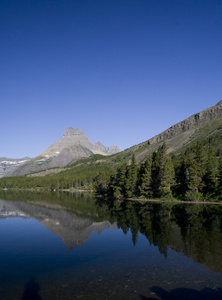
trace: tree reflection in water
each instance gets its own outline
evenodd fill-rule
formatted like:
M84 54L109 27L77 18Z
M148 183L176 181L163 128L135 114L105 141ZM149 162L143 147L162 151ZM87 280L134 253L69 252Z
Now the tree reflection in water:
M117 221L118 226L125 233L130 230L132 234L132 240L135 246L137 240L137 236L139 232L146 236L150 244L158 247L160 253L167 257L167 251L168 247L178 252L182 253L198 262L206 265L211 269L215 271L222 272L222 206L218 205L179 204L171 203L164 204L147 202L110 200L97 199L97 205L109 214L109 222Z

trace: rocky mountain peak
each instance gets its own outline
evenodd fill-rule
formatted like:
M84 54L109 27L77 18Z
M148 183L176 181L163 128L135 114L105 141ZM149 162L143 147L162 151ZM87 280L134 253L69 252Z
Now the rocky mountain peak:
M74 136L85 135L85 134L82 130L78 129L73 129L72 127L68 127L65 132L64 131L63 137L70 136Z
M91 142L83 131L79 129L73 129L72 127L68 127L64 133L61 139L56 142L52 145L47 148L40 156L50 157L54 157L59 155L63 150L69 147L77 146L81 145L86 148L90 149L91 145Z
M68 127L64 133L61 139L57 141L49 147L43 152L38 156L32 159L26 164L25 164L6 174L7 176L11 176L24 175L32 172L49 169L47 168L61 167L65 166L72 161L84 157L88 157L94 154L108 155L115 154L121 150L116 146L106 147L99 142L96 144L92 144L86 134L82 130L78 129L73 129L72 127Z

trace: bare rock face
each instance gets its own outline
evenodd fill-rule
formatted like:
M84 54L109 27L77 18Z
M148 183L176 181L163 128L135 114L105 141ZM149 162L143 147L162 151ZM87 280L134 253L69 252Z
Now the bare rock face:
M195 114L180 122L172 126L166 130L159 134L138 145L134 146L139 150L136 157L139 162L143 161L148 155L156 151L163 141L166 144L168 153L171 153L181 149L197 138L199 133L205 126L209 126L216 121L219 125L222 121L222 99L214 106ZM222 129L218 128L216 132L218 132ZM215 129L213 133L211 134L215 133Z
M64 149L48 164L48 168L57 167L61 167L65 166L74 159L78 159L84 157L88 157L94 154L94 153L87 148L81 145L82 144L76 144L78 145L69 146Z
M64 132L64 133L61 139L50 146L41 154L38 156L52 157L56 156L62 152L65 148L70 147L76 145L80 145L87 148L90 148L92 144L84 132L79 129L74 129L70 127Z
M86 135L82 130L78 129L74 129L70 126L65 132L60 140L56 142L52 145L47 148L40 156L50 157L54 157L59 155L64 149L69 148L69 152L74 152L78 153L74 150L79 149L79 155L75 156L77 157L85 157L89 156L93 154L98 154L107 155L114 154L120 151L119 147L115 146L106 147L99 142L95 144L92 144ZM84 148L90 150L88 151L84 150ZM84 153L85 155L80 155Z
M160 134L148 140L147 143L151 145L155 143L158 143L174 137L187 131L191 131L195 130L195 128L199 127L211 121L219 119L222 117L222 100L221 99L216 105L205 110L201 112L197 113L182 121L172 126Z

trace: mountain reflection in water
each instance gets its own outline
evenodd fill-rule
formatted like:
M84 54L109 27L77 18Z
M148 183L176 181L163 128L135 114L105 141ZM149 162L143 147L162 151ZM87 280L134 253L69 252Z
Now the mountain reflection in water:
M95 216L97 216L96 212L84 210L81 211L81 208L79 208L75 211L69 207L64 208L58 204L39 202L35 203L34 201L23 202L17 201L8 201L0 200L0 218L7 217L22 217L27 218L32 217L40 222L48 229L61 238L68 249L81 246L89 239L92 232L102 233L102 231L109 228L113 229L117 228L116 224L110 224L107 220L101 221Z
M222 272L222 205L208 205L105 200L100 198L96 199L91 195L86 194L52 193L14 193L8 191L0 193L0 221L3 226L0 230L0 236L3 240L0 259L0 265L4 271L0 274L0 299L28 299L32 294L33 299L75 299L79 297L85 299L188 299L221 299L222 293L222 280L220 272ZM18 229L14 229L13 222L8 222L10 235L15 231L15 244L12 237L8 238L3 228L7 228L6 220L15 220L14 224L18 224ZM22 240L17 250L12 249L7 253L7 248L20 242L20 236ZM25 233L20 231L25 230L27 225L31 228Z

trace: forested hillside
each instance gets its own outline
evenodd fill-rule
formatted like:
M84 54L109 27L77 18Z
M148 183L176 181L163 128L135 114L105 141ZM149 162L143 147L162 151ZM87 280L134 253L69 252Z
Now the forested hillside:
M221 151L215 151L212 145L204 145L200 140L193 146L188 148L178 156L167 154L167 149L165 143L161 146L152 155L148 155L144 163L137 165L135 154L133 154L130 166L124 163L117 169L114 175L108 176L102 173L97 176L95 182L95 191L97 195L113 197L118 199L123 198L135 198L135 197L172 199L174 197L189 201L198 200L205 200L209 201L222 200L222 160Z

